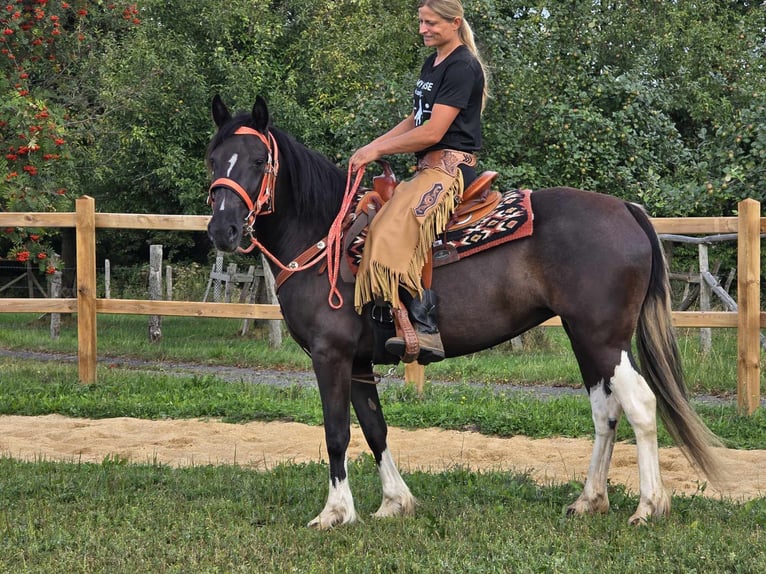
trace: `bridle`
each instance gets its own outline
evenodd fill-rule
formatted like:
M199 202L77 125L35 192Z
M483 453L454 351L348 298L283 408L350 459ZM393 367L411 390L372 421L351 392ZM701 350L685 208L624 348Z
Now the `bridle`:
M268 154L260 189L255 204L251 199L247 191L236 181L227 177L218 178L209 186L207 203L212 209L213 203L213 189L217 187L226 187L238 195L244 202L248 209L248 213L245 218L243 233L249 236L252 244L246 248L238 248L239 253L248 253L254 249L257 243L253 235L253 225L257 215L267 215L273 213L274 209L273 192L279 170L279 150L273 135L270 131L266 135L252 128L242 126L235 131L234 135L250 135L259 138L266 148Z
M272 214L274 210L274 199L273 194L279 169L279 150L273 134L269 130L266 135L252 128L241 126L233 134L257 136L267 149L268 156L258 196L254 203L243 186L233 179L222 177L213 181L208 190L207 205L213 206L213 188L224 187L231 190L243 200L248 209L244 222L243 235L249 236L250 244L247 248L237 247L238 253L249 253L256 247L280 269L291 274L311 268L323 258L327 259L328 278L330 283L329 304L333 309L340 309L343 304L343 299L337 287L342 247L343 222L364 175L365 165L359 169L352 185L352 170L349 166L346 188L340 209L326 237L312 246L287 265L284 264L264 247L254 235L254 224L256 216Z

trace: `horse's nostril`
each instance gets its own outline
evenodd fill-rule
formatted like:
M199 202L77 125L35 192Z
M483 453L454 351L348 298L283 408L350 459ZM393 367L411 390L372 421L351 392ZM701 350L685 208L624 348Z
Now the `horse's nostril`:
M208 236L218 250L229 252L234 250L239 245L241 234L241 226L231 223L220 221L214 217L208 225Z

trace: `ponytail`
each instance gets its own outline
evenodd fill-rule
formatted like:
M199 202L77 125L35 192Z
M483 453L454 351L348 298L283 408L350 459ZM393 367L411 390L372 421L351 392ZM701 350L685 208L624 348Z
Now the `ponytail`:
M489 70L487 66L479 53L475 43L473 31L471 27L464 17L464 12L461 0L419 0L418 7L428 7L446 20L453 20L460 17L461 23L458 33L460 40L468 49L477 60L482 70L484 78L484 82L482 102L482 112L486 105L489 95L489 81L490 77Z
M462 18L459 30L459 37L464 44L477 60L482 70L484 78L484 82L482 100L482 111L484 110L489 96L489 71L487 66L479 53L475 43L473 31L466 19Z

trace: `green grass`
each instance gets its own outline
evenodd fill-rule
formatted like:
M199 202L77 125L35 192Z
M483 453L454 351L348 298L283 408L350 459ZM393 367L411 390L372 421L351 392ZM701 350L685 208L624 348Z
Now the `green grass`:
M147 335L148 317L127 315L98 315L97 323L98 357L137 358L162 361L186 361L212 364L254 366L273 366L298 369L310 369L310 358L286 335L280 349L272 349L261 330L253 329L244 337L239 335L242 322L238 320L183 317L164 317L162 323L162 340L157 343L150 342ZM50 339L49 318L26 314L4 314L0 315L0 348L8 349L76 354L78 346L77 326L74 317L64 317L59 340Z
M304 527L320 510L327 493L326 464L282 465L262 473L235 466L200 466L176 469L160 464L131 464L112 456L97 464L0 460L0 572L68 573L263 572L345 572L578 573L729 572L756 573L766 571L766 497L739 504L696 496L674 496L672 516L637 529L626 524L638 501L620 485L610 485L610 513L571 520L564 511L583 489L579 482L543 487L521 474L470 471L457 467L439 474L407 473L403 476L420 501L415 517L378 521L368 517L380 504L380 484L372 457L364 455L348 464L361 524L319 533ZM321 425L321 408L316 388L227 382L216 377L124 368L108 362L98 365L98 384L82 386L74 363L0 357L0 414L33 415L55 413L76 417L219 418L227 421L288 420ZM579 385L578 371L561 330L550 329L546 347L517 354L502 348L428 367L432 379L484 381L487 385L426 385L425 395L418 398L412 386L394 383L380 388L389 425L410 428L468 429L500 436L592 436L591 410L585 394L544 399L499 388L493 382L512 382ZM240 321L165 318L162 344L148 344L145 317L99 316L99 356L137 358L166 363L182 361L261 368L309 369L308 359L292 341L272 350L257 331L245 338L238 336ZM730 335L714 330L715 358L699 356L692 337L681 339L687 370L696 392L733 393L737 354ZM69 324L58 342L49 339L47 323L30 316L0 314L0 348L76 353L76 330ZM766 417L762 408L752 417L740 417L733 406L695 406L705 422L733 448L766 448ZM620 440L632 438L625 421L617 428ZM660 443L670 444L666 433L660 428Z
M208 319L185 317L164 317L163 322L163 337L161 343L148 342L146 317L125 315L99 315L98 320L98 357L134 357L162 361L187 361L211 364L260 368L310 369L310 359L288 336L279 350L271 348L262 329L253 329L244 337L239 335L241 321L230 319ZM579 370L567 338L560 327L544 329L543 344L529 344L524 351L513 351L508 344L482 352L429 365L426 376L433 380L472 382L561 385L578 387L582 385ZM679 344L688 387L692 393L734 396L737 385L737 345L735 330L713 329L713 350L706 355L699 351L698 330L685 329L679 331ZM30 314L0 314L0 348L59 352L73 354L77 353L77 331L72 319L66 320L59 340L50 339L48 320ZM766 382L762 382L762 393L766 396ZM401 365L396 372L403 374Z
M612 510L605 515L573 519L565 517L565 507L578 495L577 483L542 488L523 475L469 472L458 468L438 475L415 473L404 475L421 502L414 517L379 521L368 517L380 504L380 487L371 457L363 456L348 465L362 524L342 527L328 533L305 528L326 495L327 466L318 463L279 466L269 472L254 472L234 466L173 469L160 465L128 465L117 459L107 459L101 464L24 463L0 458L0 570L4 572L67 573L263 572L348 573L402 572L519 573L731 572L756 573L766 570L765 546L766 498L736 505L695 496L674 498L674 513L668 518L637 529L626 523L638 500L618 486L610 489Z
M277 387L267 384L229 383L212 376L177 376L160 372L137 371L106 366L99 367L97 384L88 386L77 383L77 366L58 363L30 363L24 360L4 358L0 360L0 414L37 415L56 413L74 417L99 418L127 416L141 418L220 418L229 422L256 420L289 420L316 425L322 424L322 413L317 388L296 386ZM423 397L418 397L413 387L397 384L386 385L380 390L388 424L406 428L470 429L489 435L542 437L546 436L591 437L593 432L589 400L585 394L542 399L530 393L500 392L492 385L477 386L457 383L453 385L427 385ZM766 448L766 416L762 408L752 416L739 416L734 406L713 406L697 405L697 411L711 428L733 448ZM630 426L624 422L618 428L618 439L632 438ZM660 442L664 445L672 444L665 432L660 428Z

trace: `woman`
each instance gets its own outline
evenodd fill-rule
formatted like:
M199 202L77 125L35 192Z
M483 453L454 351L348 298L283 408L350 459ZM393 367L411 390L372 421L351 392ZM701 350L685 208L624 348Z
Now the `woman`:
M390 338L385 344L387 351L409 361L416 358L421 365L444 359L444 351L437 327L436 296L432 290L422 288L423 268L429 261L433 241L444 229L465 187L475 178L476 152L481 146L480 116L486 100L486 71L475 45L471 28L465 19L460 0L420 0L418 9L419 30L425 45L436 49L425 61L414 91L413 111L399 124L353 154L349 162L354 171L386 155L400 153L415 153L418 161L416 176L399 184L393 197L380 211L371 225L356 282L355 306L360 313L366 303L390 303L395 319L407 308L420 348L418 357L405 356L405 340L401 337Z

